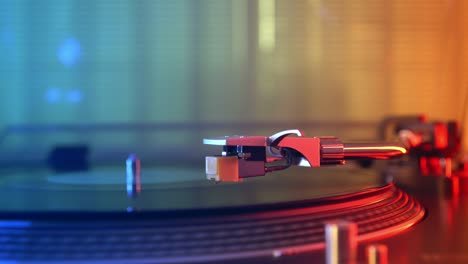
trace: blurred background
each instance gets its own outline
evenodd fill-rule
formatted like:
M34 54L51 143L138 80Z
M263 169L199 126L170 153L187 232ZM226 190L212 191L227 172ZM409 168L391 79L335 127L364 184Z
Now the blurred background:
M202 137L241 133L260 133L271 134L281 129L303 128L311 135L334 135L350 139L375 139L378 122L387 116L424 114L434 120L457 120L465 124L468 60L468 5L467 1L433 0L358 1L308 0L160 0L0 0L0 132L0 160L3 165L32 164L42 161L54 146L83 144L91 148L91 157L95 162L120 161L130 152L136 152L148 160L169 160L183 156L197 159L206 150L201 145Z

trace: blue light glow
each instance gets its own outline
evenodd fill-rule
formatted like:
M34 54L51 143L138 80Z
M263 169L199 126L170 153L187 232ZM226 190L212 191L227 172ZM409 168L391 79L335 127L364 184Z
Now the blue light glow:
M62 94L60 89L58 88L52 87L47 89L44 95L46 101L50 103L57 103L61 101Z
M67 67L71 67L75 65L77 63L81 56L82 51L80 42L77 39L73 38L65 38L59 46L57 52L57 56L59 60L63 65Z
M4 31L3 29L1 33L0 37L1 35L1 40L4 44L8 45L12 44L13 40L13 36L12 32L6 29L4 29Z
M83 95L82 91L78 89L74 89L69 91L68 92L66 98L68 102L73 103L80 103L83 99L84 96Z
M29 227L32 225L31 222L27 221L6 221L2 220L1 222L0 220L0 228L9 228L13 227L14 228L24 228Z

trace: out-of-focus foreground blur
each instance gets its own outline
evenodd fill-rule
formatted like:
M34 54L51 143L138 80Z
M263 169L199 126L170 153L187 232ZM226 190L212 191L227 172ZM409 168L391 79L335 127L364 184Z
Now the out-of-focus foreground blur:
M187 146L200 146L202 136L214 136L215 130L199 128L204 124L227 124L228 129L218 131L236 133L236 124L272 124L264 130L275 132L275 124L312 124L310 134L331 134L352 139L374 138L378 121L389 115L410 115L424 113L431 119L445 120L452 119L467 125L465 97L468 91L468 3L464 1L431 0L364 1L276 0L199 0L147 1L85 0L0 0L0 106L0 125L4 130L1 145L2 160L19 159L34 160L52 144L86 143L94 149L107 149L112 153L133 151L137 149L175 149L176 155ZM357 129L341 130L339 123L359 125ZM147 130L158 129L158 123L166 130L154 133ZM188 131L178 131L185 123ZM166 128L176 124L175 132Z

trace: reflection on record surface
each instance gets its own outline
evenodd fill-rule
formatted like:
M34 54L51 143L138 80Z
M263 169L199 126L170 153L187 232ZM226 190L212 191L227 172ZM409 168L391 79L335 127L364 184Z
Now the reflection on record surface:
M143 168L141 174L141 192L138 197L128 198L126 192L126 182L125 168L115 168L111 167L88 171L57 174L46 171L29 171L6 173L0 184L1 194L0 209L11 211L36 211L40 210L63 211L75 210L82 211L124 211L130 206L145 210L164 210L191 209L248 206L315 199L362 191L366 189L382 186L378 176L374 171L342 168L321 168L317 169L303 168L292 168L286 171L272 173L267 176L247 179L240 183L216 183L206 180L203 168L196 167L161 167Z

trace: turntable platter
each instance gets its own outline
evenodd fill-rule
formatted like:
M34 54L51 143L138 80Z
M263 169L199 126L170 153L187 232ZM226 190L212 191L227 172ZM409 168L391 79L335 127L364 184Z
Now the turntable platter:
M19 212L52 211L59 212L80 211L103 212L126 212L130 208L144 211L205 209L214 208L263 206L270 204L276 204L294 201L317 200L344 194L360 192L372 188L382 187L383 185L375 171L367 170L336 168L321 168L312 170L305 168L291 168L286 171L272 173L267 176L248 179L240 183L222 183L218 184L205 180L203 168L183 167L155 167L143 169L141 176L142 193L137 197L129 199L126 192L125 173L125 168L102 168L90 171L56 174L46 171L40 171L6 172L0 183L0 212Z
M86 173L75 173L55 175L46 172L22 173L6 173L0 184L1 195L0 204L0 261L45 262L55 261L60 263L91 262L118 263L166 263L218 261L229 261L262 258L262 264L279 256L305 252L320 252L324 247L324 222L342 218L358 224L358 241L364 241L396 234L419 222L424 217L424 210L418 202L391 184L380 184L378 175L372 171L337 168L308 169L298 168L276 173L235 184L217 184L203 180L203 170L188 168L160 168L146 169L142 175L142 191L137 198L128 198L125 189L123 170L108 168Z

